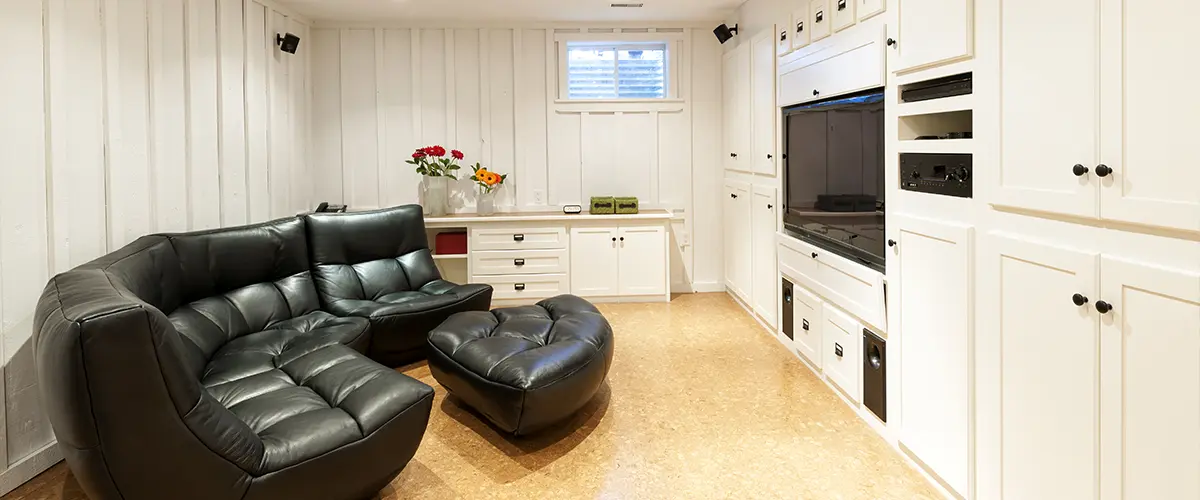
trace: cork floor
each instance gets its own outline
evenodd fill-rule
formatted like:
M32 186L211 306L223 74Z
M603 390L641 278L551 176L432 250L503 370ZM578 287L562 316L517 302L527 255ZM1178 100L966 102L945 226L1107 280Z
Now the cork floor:
M608 381L594 400L571 420L531 438L517 439L501 434L455 402L432 378L424 362L400 370L434 387L437 393L428 431L413 461L375 500L425 499L560 498L607 498L868 499L933 499L941 496L827 387L724 294L678 295L671 304L599 305L616 330L616 350ZM87 498L62 462L0 500L74 500Z

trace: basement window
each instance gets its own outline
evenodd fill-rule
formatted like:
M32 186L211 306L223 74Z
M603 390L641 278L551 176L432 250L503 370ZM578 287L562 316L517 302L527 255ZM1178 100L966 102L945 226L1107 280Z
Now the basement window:
M566 92L568 100L626 100L667 99L670 93L669 83L668 44L664 42L658 43L626 43L572 42L566 45Z

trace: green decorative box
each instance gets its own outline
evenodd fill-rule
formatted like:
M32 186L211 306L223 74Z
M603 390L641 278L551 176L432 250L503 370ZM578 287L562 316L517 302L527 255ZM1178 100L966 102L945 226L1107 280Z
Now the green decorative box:
M615 198L611 197L592 197L591 200L589 213L594 214L616 214L616 205Z
M634 197L616 197L615 200L617 214L639 214L639 205L638 198Z

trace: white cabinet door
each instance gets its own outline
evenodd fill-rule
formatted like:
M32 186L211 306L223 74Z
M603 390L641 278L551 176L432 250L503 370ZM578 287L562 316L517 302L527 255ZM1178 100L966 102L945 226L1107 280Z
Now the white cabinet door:
M857 19L861 21L884 11L885 7L885 0L854 0L858 2L857 11Z
M618 243L620 250L619 278L621 295L661 295L666 293L667 267L666 255L667 243L665 227L660 226L648 226L644 227L624 227L618 231Z
M775 97L776 67L776 58L773 45L772 32L765 32L751 41L752 77L752 138L753 144L751 156L747 159L755 173L774 176L776 172L774 157L775 151L776 123L779 119L780 112L776 107Z
M1101 367L1102 379L1100 424L1102 500L1169 499L1200 498L1200 406L1200 274L1158 268L1104 256L1101 265L1102 292L1096 299L1110 304L1111 310L1103 315L1090 307L1090 313L1101 317Z
M971 395L969 388L972 327L972 228L898 215L897 249L899 274L896 294L899 310L900 335L899 350L901 418L900 441L954 490L965 497L968 492Z
M776 204L776 189L756 186L753 191L752 211L753 217L752 225L753 255L752 263L753 281L753 309L771 326L776 325L776 308L778 297L777 243L776 234L778 215Z
M752 168L750 159L752 118L751 113L750 84L751 74L750 43L740 44L735 49L724 56L724 95L725 107L724 140L726 152L725 163L727 169L750 172Z
M1010 500L1042 500L1097 499L1098 493L1099 356L1098 317L1090 302L1078 307L1073 301L1074 294L1097 301L1097 254L1059 248L995 233L982 243L981 292L987 298L988 316L978 324L988 330L977 335L976 366L988 368L976 376L984 380L977 395L977 462L990 465L978 468L978 489L983 497Z
M751 195L748 184L731 182L727 186L725 218L726 236L726 271L727 286L747 304L753 304L751 297L752 289L751 280L752 268Z
M781 56L788 54L792 51L792 33L793 25L790 21L790 17L783 20L783 23L777 27L775 31L776 55Z
M1200 135L1200 124L1193 115L1200 109L1200 98L1194 90L1200 74L1191 37L1200 16L1200 3L1190 0L1167 0L1141 6L1119 0L1103 0L1100 7L1103 17L1101 80L1101 160L1113 172L1100 180L1101 216L1108 219L1200 232L1200 149L1193 144Z
M896 71L903 71L967 58L973 54L973 0L899 0L898 63ZM1024 30L1029 24L1018 24ZM1022 23L1030 20L1022 19Z
M793 289L793 343L798 352L806 358L820 372L822 365L822 330L824 323L822 315L824 304L816 295L796 284Z
M614 296L619 294L619 260L618 229L614 227L577 227L571 229L571 277L570 275L572 293L579 296Z
M792 46L793 50L807 46L810 42L811 28L809 8L806 4L804 7L793 12L792 17Z
M1092 0L1005 0L1002 4L1001 82L1000 111L1001 115L1000 164L992 201L998 204L1095 218L1097 207L1097 178L1093 170L1099 164L1097 134L1100 118L1098 50L1100 41L1098 12ZM1075 165L1088 169L1086 174L1076 175ZM914 0L903 0L901 12ZM1071 82L1067 84L1050 84L1046 82ZM909 43L901 39L901 48Z

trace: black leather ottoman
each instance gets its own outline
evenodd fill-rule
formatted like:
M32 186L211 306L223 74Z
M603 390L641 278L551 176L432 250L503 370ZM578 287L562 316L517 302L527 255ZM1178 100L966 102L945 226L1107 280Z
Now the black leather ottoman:
M565 418L582 408L596 393L604 381L612 360L613 350L613 332L608 322L590 302L571 294L540 301L537 305L498 309L488 312L464 312L453 315L429 334L429 364L433 377L452 393L504 430L519 435L529 434Z

